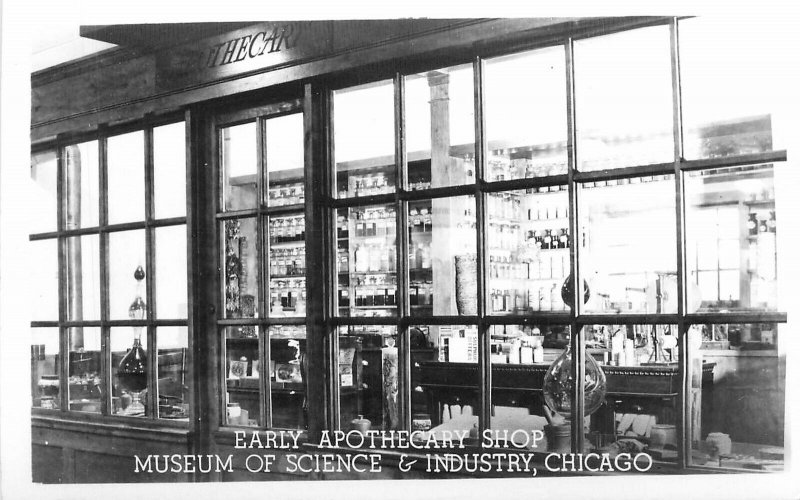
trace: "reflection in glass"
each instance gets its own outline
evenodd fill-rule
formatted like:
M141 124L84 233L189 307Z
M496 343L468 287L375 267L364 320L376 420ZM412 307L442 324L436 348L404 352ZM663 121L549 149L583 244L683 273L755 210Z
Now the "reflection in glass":
M155 228L155 242L157 250L155 254L155 288L156 316L161 319L169 318L174 319L187 317L187 261L186 238L186 225L172 226Z
M99 148L97 140L65 147L64 154L65 169L64 174L64 198L65 230L98 226L99 222Z
M258 260L258 250L256 218L242 218L223 221L221 227L223 266L220 266L222 271L223 296L225 313L225 318L253 318L258 316L258 283L259 279Z
M539 188L487 194L486 202L489 222L487 240L489 298L488 309L491 314L522 314L533 311L564 312L568 310L561 296L561 287L570 271L568 200L566 186L554 186L547 188Z
M772 165L757 165L687 173L684 177L686 200L686 242L689 312L729 310L775 310L777 306L777 267L774 171Z
M685 157L689 159L705 158L770 151L776 149L773 131L777 111L784 107L782 86L784 81L779 72L786 66L783 56L774 48L785 43L778 22L766 29L761 25L742 19L718 19L701 17L679 21L680 42L681 87Z
M258 334L255 326L235 326L224 328L226 364L225 368L226 386L226 411L225 415L227 425L257 426L261 417L260 404L262 398L260 378L264 371L260 364Z
M669 29L665 26L657 26L575 41L575 98L576 104L579 169L584 171L667 162L673 161L672 92Z
M412 396L412 420L419 420L419 430L428 431L436 438L441 439L443 430L461 430L469 432L471 437L477 437L478 415L480 407L478 387L478 328L474 325L411 325L410 330L412 372L411 376Z
M144 164L144 131L137 131L132 133L109 137L107 143L107 152L108 212L108 220L110 224L138 221L145 220L145 187Z
M337 210L337 239L338 295L339 314L343 316L391 316L397 314L397 269L396 240L396 213L394 205L371 205Z
M305 241L305 216L301 213L297 215L278 216L269 218L269 238L270 242L269 251L269 313L271 317L294 316L305 316L306 310L306 278Z
M689 344L690 348L689 369L691 378L690 405L691 464L708 467L719 467L751 470L780 471L784 470L785 422L785 359L777 355L778 324L697 324L689 327Z
M67 255L66 264L66 290L67 318L72 321L100 319L100 263L99 238L96 234L83 236L66 238ZM127 313L127 305L126 303L125 318Z
M308 427L308 410L306 392L306 374L307 370L306 351L306 335L305 326L282 325L269 327L270 357L269 372L271 388L272 406L272 426L279 428L304 429Z
M302 112L266 119L266 157L268 184L268 206L278 206L298 204L304 203L304 140L303 117Z
M486 176L487 180L494 181L562 174L566 174L567 168L566 143L567 139L566 106L565 58L563 46L549 48L486 60L485 79L486 129L489 151Z
M396 343L396 326L341 326L338 331L338 377L340 400L341 429L346 431L353 430L395 430L401 428L401 417L398 405L398 351Z
M55 151L47 151L37 154L33 154L31 158L31 181L32 186L28 208L31 212L29 219L29 233L35 233L55 231L57 227L57 159Z
M257 131L255 122L252 122L220 129L221 166L223 174L223 209L227 211L253 208L257 207L257 179L258 171L257 148Z
M31 384L32 406L47 409L58 409L60 405L59 395L60 391L59 374L60 367L59 346L59 328L31 328Z
M472 65L464 65L407 76L405 84L405 115L409 186L411 190L467 184L475 182L474 147L474 99Z
M532 439L534 431L543 431L548 422L543 407L544 403L540 393L524 389L531 387L541 387L544 373L548 365L560 350L544 347L544 339L557 339L560 334L566 336L565 332L569 326L517 325L497 325L489 327L490 337L490 361L495 367L492 371L492 407L491 430L502 433L507 431L511 441L519 448L542 451L547 450L547 443L540 441L534 443Z
M606 377L607 393L602 404L591 417L586 426L586 442L596 451L614 456L626 452L637 453L643 451L649 454L655 460L677 462L678 390L680 377L678 333L678 326L668 324L646 325L595 324L585 326L583 331L586 341L586 356L599 364ZM710 365L706 365L707 371L714 368Z
M139 292L135 275L138 268L146 269L145 234L144 230L113 232L109 234L109 298L110 318L115 319L129 319L129 307L134 296L139 295L145 299L144 288ZM145 281L142 281L142 287L144 287Z
M579 199L581 272L590 289L590 299L583 307L583 311L603 313L677 313L677 293L674 177L670 175L645 177L595 183L580 183Z
M153 133L154 189L154 203L155 217L161 219L186 215L186 154L185 122L179 122L154 128Z
M101 398L102 394L101 375L101 340L100 329L95 327L77 327L68 329L69 335L70 354L69 361L69 410L97 413L101 412Z
M133 327L111 328L110 336L111 340L111 363L113 387L112 400L112 413L119 415L144 417L147 411L147 365L148 361L146 328L141 327L137 330Z
M31 241L28 246L31 260L34 264L29 268L30 282L36 286L30 286L35 306L33 310L33 319L41 321L58 321L59 315L58 240Z
M178 327L158 327L157 332L158 367L158 417L170 419L188 419L188 403L190 379L188 377L188 329L184 326Z
M333 96L334 112L334 150L336 166L337 192L340 198L372 195L393 192L395 188L394 89L392 81L382 81L335 91Z
M415 201L408 203L409 259L409 296L412 315L477 315L477 281L475 196L462 196L457 197Z

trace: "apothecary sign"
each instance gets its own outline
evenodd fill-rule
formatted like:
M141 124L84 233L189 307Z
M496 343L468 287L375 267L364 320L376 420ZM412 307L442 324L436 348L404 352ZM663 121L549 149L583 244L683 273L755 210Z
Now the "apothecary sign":
M289 22L260 23L226 34L174 47L159 54L157 58L157 85L162 90L189 86L225 78L231 76L280 66L325 53L330 47L330 24L326 22Z

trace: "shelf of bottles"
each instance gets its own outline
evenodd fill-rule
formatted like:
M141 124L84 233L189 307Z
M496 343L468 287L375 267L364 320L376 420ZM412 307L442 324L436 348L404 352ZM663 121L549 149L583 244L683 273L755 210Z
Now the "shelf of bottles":
M488 249L489 307L491 314L520 314L537 311L564 312L568 310L561 297L561 287L570 271L570 257L566 186L553 186L487 194L488 231L487 235Z
M433 284L433 266L431 249L433 225L432 220L432 208L430 199L422 201L409 203L408 223L409 239L409 302L414 314L431 314L433 306L434 289Z
M283 216L274 216L269 219L269 285L270 289L269 306L269 312L271 317L292 316L304 316L306 308L306 282L305 237L305 218L302 213ZM287 201L286 205L295 204Z
M386 316L396 314L397 301L396 228L396 209L390 205L372 205L339 210L337 217L337 269L339 278L338 297L339 312L343 316Z

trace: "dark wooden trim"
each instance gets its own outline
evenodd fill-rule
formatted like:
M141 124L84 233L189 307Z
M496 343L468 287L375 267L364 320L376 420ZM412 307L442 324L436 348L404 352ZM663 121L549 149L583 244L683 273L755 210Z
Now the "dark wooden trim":
M680 163L680 167L682 171L687 172L709 169L740 166L756 164L785 162L789 158L786 149L766 152L737 155L705 159L691 160L682 159Z
M571 270L569 277L572 281L572 301L574 305L570 310L571 317L575 318L582 313L583 301L583 284L580 274L579 213L578 189L576 183L576 177L578 173L579 155L577 136L575 92L574 39L570 38L565 45L565 58L567 109L567 130L569 221L569 231ZM571 439L573 452L581 453L584 447L584 407L584 383L574 383L571 413L572 420ZM570 347L572 351L571 375L573 381L583 381L585 377L585 335L580 325L573 319L570 328Z
M787 312L771 311L755 311L751 312L701 313L687 313L684 320L689 324L731 323L785 323L789 320Z
M579 325L606 324L623 324L627 325L640 324L654 325L659 324L677 324L679 317L677 314L582 314L577 316L576 320Z
M592 171L576 171L574 175L574 181L579 182L614 180L645 176L673 174L674 170L674 162L662 163L646 165L642 165Z
M481 183L481 188L483 192L497 192L513 190L532 189L536 188L566 185L568 184L568 175L555 175L553 176L528 178L507 180L506 181L484 182Z

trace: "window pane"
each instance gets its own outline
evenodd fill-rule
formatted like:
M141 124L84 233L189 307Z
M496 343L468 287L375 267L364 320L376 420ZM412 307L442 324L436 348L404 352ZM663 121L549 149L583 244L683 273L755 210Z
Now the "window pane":
M155 259L155 282L156 316L161 319L168 318L186 318L188 313L186 229L185 225L155 228L155 242L156 246Z
M498 193L487 194L487 210L489 222L488 243L489 313L494 314L523 314L533 311L563 312L568 310L561 296L562 286L570 272L568 197L566 185Z
M603 313L677 313L677 293L674 176L666 175L613 181L601 186L580 184L579 205L582 283L588 285L588 291L580 295L589 296L583 311Z
M544 376L549 366L561 353L562 349L542 346L545 339L568 338L569 326L542 326L501 325L490 327L491 342L490 357L492 365L492 404L491 429L495 432L507 432L511 441L521 448L542 451L559 449L553 439L542 439L543 433L551 436L542 395L538 390L543 387ZM554 425L565 424L559 420ZM566 440L569 447L569 436Z
M677 428L679 405L678 396L680 380L678 330L676 325L663 324L653 325L628 325L598 324L584 327L588 357L592 356L604 373L606 381L606 395L600 407L586 419L586 441L593 451L614 456L630 449L632 454L643 451L651 455L654 460L676 462L678 441ZM592 398L587 398L587 406Z
M775 310L777 306L777 267L774 171L772 165L758 165L687 173L684 177L686 202L687 292L688 312L702 312L724 310Z
M66 239L67 251L66 270L67 318L72 321L100 319L100 263L99 238L96 234L78 237L71 237Z
M343 326L339 328L338 373L341 425L341 430L393 430L401 428L401 418L398 406L398 351L396 345L396 326Z
M339 314L343 316L389 316L397 314L397 298L396 213L393 205L373 205L339 210L337 214L338 252L338 294Z
M783 88L784 80L779 72L786 64L780 52L774 49L785 44L779 23L754 23L750 20L693 18L680 21L680 53L682 102L685 157L691 159L755 153L777 149L773 129L776 123L776 112L785 106Z
M65 230L97 226L99 222L99 148L97 140L84 143L67 146L64 151L65 158L64 193L65 204L64 208Z
M60 361L59 350L59 328L31 328L31 352L32 374L31 378L33 406L48 409L56 409L60 407L59 392L60 385L59 380Z
M412 315L477 315L477 261L475 227L475 196L456 197L409 202L409 247L408 251L410 284L409 295Z
M304 137L303 114L297 113L266 120L266 156L268 183L268 206L278 206L304 203Z
M220 134L221 165L223 174L223 210L238 210L257 207L257 180L258 170L257 147L257 129L255 121L234 126L222 128Z
M101 350L101 333L99 328L93 327L77 327L68 329L70 340L69 391L69 410L97 413L102 412L101 396L102 398L101 367L102 357Z
M405 84L405 119L409 185L410 189L419 189L475 183L474 151L474 98L472 65L463 65L407 76Z
M188 371L188 329L184 326L177 327L158 327L157 332L158 364L158 418L188 420L189 412L188 400L191 380Z
M138 296L146 303L146 281L151 278L145 275L146 266L145 235L144 230L114 232L109 234L109 303L111 319L144 319L131 317L131 307Z
M410 327L412 367L411 381L412 391L412 417L416 430L429 431L436 439L441 439L444 431L460 430L470 432L472 438L476 437L480 411L478 361L478 328L473 325L414 325Z
M186 153L185 122L180 122L172 124L153 128L154 182L154 201L155 217L159 219L186 215Z
M272 403L272 426L278 428L301 429L308 429L308 418L306 392L307 382L306 374L308 367L306 359L306 333L305 326L293 326L283 325L269 327L270 355L269 373L270 377Z
M274 317L289 316L305 316L306 308L306 295L305 228L305 217L301 215L280 217L273 217L269 219L270 258L269 265L269 284L270 288L269 309L269 314Z
M108 158L108 219L110 224L145 220L144 144L144 134L141 130L131 133L108 138L107 152Z
M31 199L28 208L31 212L29 219L30 223L29 232L35 233L55 231L57 227L57 156L53 150L32 155L31 162L31 178L32 182Z
M146 412L147 367L150 361L147 349L147 332L145 327L121 327L111 329L110 335L112 380L114 385L112 396L112 410L113 414L140 417L144 417Z
M58 321L59 314L58 240L30 241L29 248L31 261L36 264L30 267L31 283L36 283L31 288L34 302L33 313L33 319L40 321Z
M691 464L697 466L731 468L749 470L782 471L784 467L785 420L785 357L779 357L776 349L778 324L697 324L689 328L689 344L691 351L689 366L691 378L689 421L692 445Z
M225 318L251 318L258 317L258 295L259 269L258 248L256 218L243 218L225 221L221 222L222 252L224 263L224 269L220 266L223 273L223 286L222 295L224 299Z
M334 137L337 189L339 198L371 195L375 194L393 192L395 188L394 90L392 81L384 81L335 91L333 99L334 109Z
M263 399L262 386L260 382L260 374L264 371L260 365L258 334L257 326L224 327L226 358L225 374L226 380L226 408L225 421L227 425L257 426L261 417L260 403Z
M487 60L485 72L486 132L488 140L487 179L493 181L562 174L566 174L567 168L566 144L567 140L567 127L565 54L563 46L550 48L501 57Z
M672 92L669 29L665 26L657 26L583 40L575 41L575 105L577 125L579 169L584 171L673 161Z

